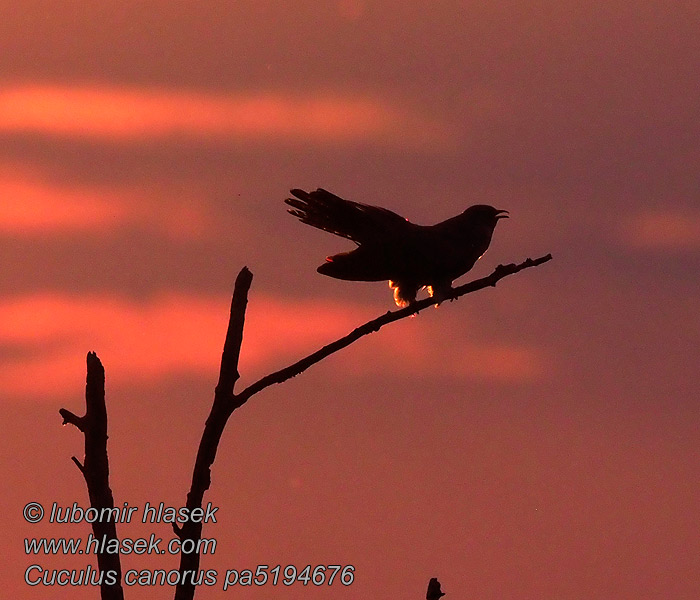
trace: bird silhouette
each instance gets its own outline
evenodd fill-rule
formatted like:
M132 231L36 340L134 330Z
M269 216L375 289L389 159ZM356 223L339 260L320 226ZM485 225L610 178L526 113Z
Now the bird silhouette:
M291 208L288 212L311 226L351 240L359 246L354 250L326 257L326 262L316 269L319 273L342 280L363 281L377 281L388 280L398 306L403 307L415 302L417 293L422 288L427 288L430 295L439 302L451 289L452 281L469 271L488 248L497 222L501 218L508 218L508 211L496 209L487 205L473 205L458 215L434 225L424 226L415 224L387 209L346 200L321 188L310 192L293 188L290 193L295 197L284 200Z

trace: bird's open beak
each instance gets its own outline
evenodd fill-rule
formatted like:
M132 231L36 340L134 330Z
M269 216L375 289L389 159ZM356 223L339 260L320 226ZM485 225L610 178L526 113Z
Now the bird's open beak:
M505 218L509 218L509 214L500 214L503 213L509 213L509 211L505 210L498 210L496 214L496 219Z

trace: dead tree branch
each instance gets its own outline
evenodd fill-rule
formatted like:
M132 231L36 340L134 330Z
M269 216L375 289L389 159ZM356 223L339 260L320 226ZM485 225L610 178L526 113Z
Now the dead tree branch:
M297 375L326 357L348 346L359 338L379 330L382 326L417 313L434 304L436 299L428 298L396 311L391 311L358 327L350 333L289 366L264 377L237 394L232 393L235 383L239 377L238 366L248 294L252 280L251 273L245 266L237 276L232 300L229 324L223 351L219 379L215 392L214 402L201 439L193 473L191 489L187 496L187 506L190 510L201 507L204 494L211 484L211 469L224 428L233 411L243 405L253 395L274 384L281 383ZM443 301L455 299L466 294L494 285L503 278L552 259L550 254L536 259L528 259L519 264L499 265L491 275L455 288ZM197 576L200 560L199 553L181 554L180 569L181 580L176 589L175 600L193 600L196 587L191 578ZM189 539L194 542L194 548L201 537L202 523L187 522L182 527L174 526L174 530L181 540ZM188 573L193 574L189 580Z
M230 312L230 318L221 361L219 380L215 390L214 401L201 438L193 473L191 487L187 497L186 505L190 510L201 507L204 494L211 484L211 466L214 462L219 442L228 419L235 408L233 390L235 383L239 377L238 367L248 293L252 280L252 274L245 266L240 272L235 283ZM187 554L181 553L179 570L181 576L175 592L175 600L190 600L194 597L195 587L192 577L196 578L199 567L200 557L198 552ZM172 526L181 541L189 539L197 543L201 537L202 523L187 521L182 527ZM195 574L188 578L187 573Z
M426 298L402 309L391 311L360 326L347 335L325 346L304 358L289 366L262 378L234 396L239 407L246 402L250 397L273 384L279 384L299 374L328 356L348 346L359 338L377 331L383 326L419 312L435 304L435 300L431 298ZM451 293L445 297L444 301L451 300L487 287L493 287L499 281L505 277L516 273L527 268L538 266L552 259L551 254L535 259L528 259L518 264L499 265L489 276L470 282L453 289Z
M59 412L63 418L63 424L73 424L85 435L85 457L82 464L75 456L71 458L82 473L86 483L91 506L97 510L114 508L113 496L109 484L109 467L107 449L107 414L105 400L105 371L95 352L89 352L87 356L86 399L86 414L81 417L62 407ZM121 584L121 569L119 553L102 553L97 554L98 568L102 576L101 591L101 600L123 600L124 596ZM94 538L103 541L101 547L107 547L110 540L117 540L115 521L97 519L92 524ZM111 584L110 574L112 572L115 583Z
M281 383L301 373L309 367L366 335L379 330L382 326L417 313L434 304L436 299L428 298L396 311L391 311L362 325L348 334L289 366L262 378L235 395L234 386L239 377L238 366L249 290L252 282L252 274L245 266L236 279L231 306L229 323L221 359L219 380L215 389L214 399L199 445L186 505L191 510L201 508L204 495L211 484L211 470L222 434L230 415L255 394L274 384ZM85 435L85 458L82 464L75 456L71 458L83 475L87 485L91 506L97 510L114 508L112 492L109 486L109 468L107 450L107 414L105 402L105 377L103 365L93 351L87 354L86 415L78 416L63 407L60 411L64 424L72 424ZM441 301L456 299L465 294L496 285L504 277L551 260L551 254L537 259L529 259L519 264L499 265L491 275L456 288ZM103 577L101 588L101 600L123 600L119 553L102 553L97 556L99 570ZM180 579L175 592L175 600L193 600L200 561L199 552L189 554L181 553L180 568ZM173 525L173 529L182 542L190 539L196 545L201 538L202 523L188 521L181 526ZM107 542L117 539L115 522L98 520L92 523L94 537ZM428 595L439 598L442 593L436 580L431 580ZM107 577L108 573L114 573L114 583Z

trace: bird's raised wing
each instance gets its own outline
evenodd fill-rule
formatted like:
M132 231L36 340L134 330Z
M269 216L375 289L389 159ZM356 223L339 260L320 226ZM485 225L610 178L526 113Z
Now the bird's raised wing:
M411 225L405 218L387 209L346 200L320 188L312 192L296 189L289 190L295 198L289 198L284 201L294 208L287 211L307 224L320 229L351 240L358 244L375 242L387 234L398 234Z

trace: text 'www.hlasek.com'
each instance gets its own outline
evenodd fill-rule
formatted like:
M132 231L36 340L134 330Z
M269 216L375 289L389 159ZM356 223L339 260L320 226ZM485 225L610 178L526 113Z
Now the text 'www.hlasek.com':
M212 586L219 585L224 591L237 586L290 585L304 585L323 586L337 584L348 586L354 582L355 567L351 565L261 565L248 568L228 569L221 573L214 569L201 570L157 569L130 569L123 572L121 582L125 586L175 586L179 585ZM86 537L24 538L25 552L29 556L52 555L144 555L215 554L217 543L215 538L199 538L175 537L165 540L152 533L148 538L119 538L90 534ZM149 524L165 523L177 528L189 523L217 523L216 515L218 508L209 503L204 508L169 507L161 503L153 505L147 502L142 508L124 503L123 507L103 508L84 508L75 503L71 506L62 507L53 502L47 515L43 505L37 502L30 502L24 507L23 516L28 523L39 523L46 520L51 524L99 523L126 523L137 522ZM34 562L25 569L24 582L30 586L111 586L120 582L117 570L99 570L91 564L69 569L50 569Z

